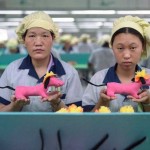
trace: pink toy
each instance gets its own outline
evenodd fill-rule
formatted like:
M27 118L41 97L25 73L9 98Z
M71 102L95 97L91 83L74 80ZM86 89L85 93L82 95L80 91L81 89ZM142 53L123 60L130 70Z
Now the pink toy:
M53 86L57 88L65 84L64 83L64 82L56 77L56 76L57 75L52 72L49 73L48 72L44 78L43 83L40 84L35 86L17 86L16 89L12 89L14 88L8 86L4 87L0 87L1 88L8 88L12 90L15 90L15 96L17 99L21 99L28 98L28 96L41 96L42 98L46 98L48 97L47 92L49 86Z
M136 82L128 83L120 83L112 82L105 84L100 85L96 85L90 82L85 79L84 80L90 84L94 85L95 86L102 86L106 85L107 87L107 95L111 97L114 97L116 93L117 94L125 94L130 95L136 98L139 98L138 93L139 89L144 85L150 86L150 75L146 74L145 71L145 70L140 71L142 72L136 72L135 81Z
M139 98L138 93L139 90L142 85L142 83L140 82L136 83L136 82L125 84L118 83L114 82L109 82L111 83L107 83L107 95L111 97L114 97L116 93L117 94L125 94L130 95L136 98ZM149 86L150 84L150 79L149 81Z

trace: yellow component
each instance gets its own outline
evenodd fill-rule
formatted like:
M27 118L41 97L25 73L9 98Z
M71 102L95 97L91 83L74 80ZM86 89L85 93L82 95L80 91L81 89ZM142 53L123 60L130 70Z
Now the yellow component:
M111 112L109 108L105 106L101 106L100 108L95 111L95 112L104 113L111 113Z
M62 112L74 113L78 113L83 112L83 108L81 106L77 107L75 104L71 104L71 105L67 107L69 108L62 108L58 111L56 112L61 112L64 113Z
M61 108L61 109L56 112L62 113L64 113L68 112L68 109L67 108Z
M52 76L56 76L56 74L55 74L51 71L52 72L47 72L45 76L44 77L43 84L47 78Z
M150 75L148 73L147 75L145 69L141 70L143 71L137 71L135 77L135 82L139 81L140 77L143 77L145 79L149 79L150 77Z
M123 113L133 113L134 111L133 107L130 105L125 105L127 106L123 106L120 108L120 112Z
M73 104L69 106L68 109L69 112L83 112L83 108L80 106L78 107L74 104Z

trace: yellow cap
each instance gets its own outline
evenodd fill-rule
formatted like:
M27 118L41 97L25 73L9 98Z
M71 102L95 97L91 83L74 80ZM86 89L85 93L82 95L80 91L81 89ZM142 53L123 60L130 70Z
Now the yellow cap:
M17 28L16 31L17 36L18 34L18 38L19 42L23 43L25 41L22 38L23 35L26 31L27 30L33 27L40 27L44 29L48 30L54 33L55 37L55 39L58 38L58 29L56 25L53 21L51 17L49 15L42 11L38 11L38 12L31 13L31 14L25 17L24 18L20 24Z
M104 35L99 39L98 43L101 47L105 42L109 43L110 41L110 35L106 34Z
M135 16L136 17L132 16L128 15L129 16L122 17L118 19L114 22L112 31L111 36L112 39L113 34L120 29L125 27L129 27L134 29L138 31L143 37L145 41L146 45L144 52L142 55L143 57L147 57L150 56L150 24L146 21L145 20Z
M73 45L78 43L79 41L78 37L74 36L73 38L72 36L71 44Z
M72 35L70 34L65 34L60 37L60 42L65 43L63 42L67 42L71 43L72 37Z
M90 35L88 34L83 34L80 36L80 40L81 42L84 41L88 41L90 39Z
M9 39L6 44L6 47L10 49L13 49L17 48L18 45L18 41L15 39Z

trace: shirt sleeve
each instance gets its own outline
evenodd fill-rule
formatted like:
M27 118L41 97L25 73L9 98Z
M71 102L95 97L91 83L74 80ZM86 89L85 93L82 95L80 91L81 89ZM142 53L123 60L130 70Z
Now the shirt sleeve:
M9 79L11 78L10 74L12 70L10 66L8 66L3 73L0 79L0 87L10 86L11 88L11 85ZM13 90L6 88L2 89L0 89L0 103L6 104L8 104L6 103L11 101L11 97L14 92Z
M97 87L93 85L88 84L84 92L82 99L82 106L85 107L93 108L98 101L100 96L100 92L102 88L105 88L105 86L101 86ZM90 82L94 83L95 84L99 84L97 85L102 84L103 84L102 82L104 78L105 75L104 72L100 71L98 72L91 78Z

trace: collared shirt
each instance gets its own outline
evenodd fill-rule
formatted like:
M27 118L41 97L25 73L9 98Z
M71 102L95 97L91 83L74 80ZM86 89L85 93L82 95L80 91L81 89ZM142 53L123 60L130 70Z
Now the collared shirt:
M86 88L84 93L83 95L82 102L82 106L83 106L85 111L91 111L94 107L98 101L100 97L100 92L102 88L106 88L106 86L102 86L98 87L88 84L87 88ZM91 78L91 82L99 85L104 83L113 82L121 83L121 82L118 77L115 70L116 70L116 64L115 66L105 69L102 70L98 72ZM126 100L126 95L120 94L116 94L117 99L110 101L110 110L113 112L118 112L121 106L126 105L128 104L133 106L136 112L137 110L138 112L138 105L137 103L130 100ZM135 71L140 70L142 69L137 65ZM145 72L150 73L150 70L148 69L145 70L147 71Z
M49 71L52 66L53 65L54 65L53 59L52 55L50 56L51 58L47 68L47 71Z
M83 92L82 86L80 80L78 73L72 66L68 64L63 61L59 60L52 55L52 60L49 64L48 70L54 72L60 79L64 81L65 84L62 86L61 91L63 95L61 98L67 106L68 105L73 103L77 105L81 105L81 100ZM38 76L35 70L31 60L31 57L28 55L27 57L19 59L15 61L8 65L1 77L0 80L0 86L9 86L14 88L18 86L35 86L38 84L42 83L44 76L40 78ZM49 102L42 102L40 96L30 96L30 104L23 107L22 111L41 111L39 112L46 111L52 111L52 109ZM0 89L0 103L2 103L6 105L10 103L11 99L10 98L14 93L15 92L9 89Z

